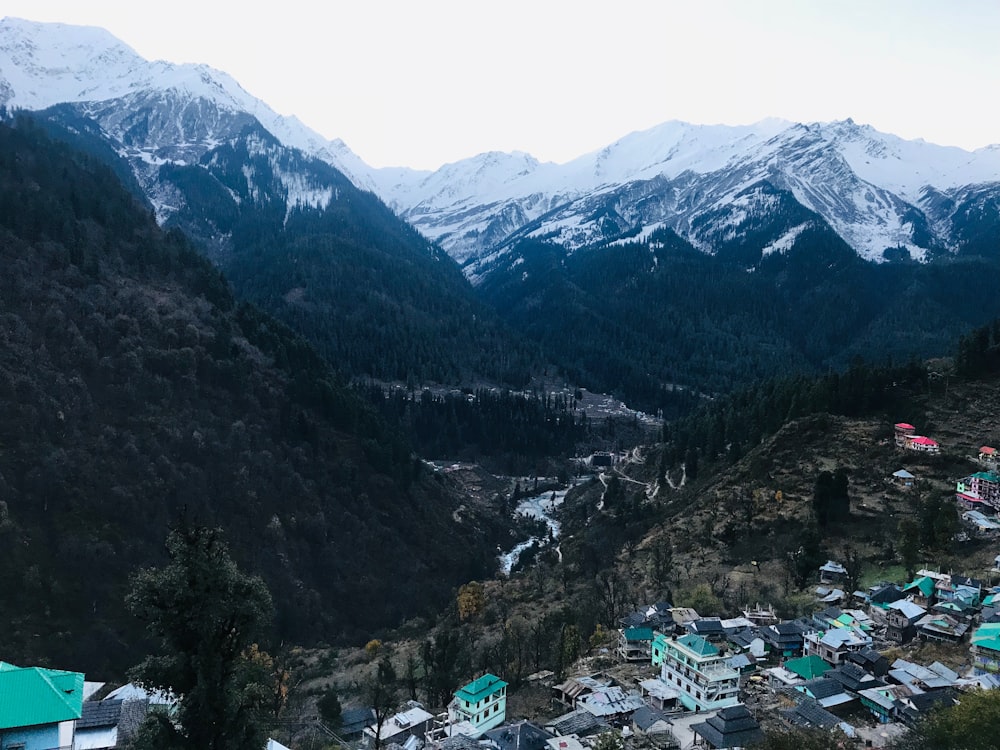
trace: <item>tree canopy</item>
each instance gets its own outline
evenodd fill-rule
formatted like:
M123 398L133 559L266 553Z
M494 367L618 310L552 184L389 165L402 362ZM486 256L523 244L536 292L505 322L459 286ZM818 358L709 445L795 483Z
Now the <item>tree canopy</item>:
M260 716L271 697L257 642L266 633L271 617L271 597L262 579L242 573L231 558L218 529L183 526L171 532L166 541L169 562L161 568L143 569L135 576L127 602L129 609L147 624L147 632L157 641L158 649L132 670L131 677L144 687L173 693L179 700L176 725L157 714L151 716L144 735L150 748L197 748L201 750L225 750L263 746L264 736Z

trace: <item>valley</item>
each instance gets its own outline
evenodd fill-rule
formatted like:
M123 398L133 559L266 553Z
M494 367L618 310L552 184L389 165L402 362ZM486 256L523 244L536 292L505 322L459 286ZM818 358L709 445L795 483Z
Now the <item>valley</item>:
M104 30L5 18L0 23L0 534L6 553L0 572L0 679L103 680L98 698L131 681L182 696L177 720L154 718L122 747L185 748L239 714L217 747L259 746L264 732L298 750L352 747L467 750L506 719L536 722L535 750L663 750L720 733L719 722L761 724L745 738L773 747L884 744L883 722L900 738L923 736L930 702L975 704L978 688L1000 688L993 649L998 578L996 456L1000 426L1000 148L969 151L901 138L846 119L822 124L768 120L740 127L666 122L559 165L519 153L489 152L433 171L370 168L341 141L326 139L247 93L231 76L203 65L150 62ZM840 673L850 706L830 720L832 683L814 686L812 668ZM90 707L75 688L65 731L85 732ZM808 641L815 645L808 679L787 676ZM0 747L22 729L0 709ZM796 733L815 721L844 735ZM200 668L226 677L208 692ZM800 636L797 650L781 647L791 629ZM493 750L519 750L500 734Z

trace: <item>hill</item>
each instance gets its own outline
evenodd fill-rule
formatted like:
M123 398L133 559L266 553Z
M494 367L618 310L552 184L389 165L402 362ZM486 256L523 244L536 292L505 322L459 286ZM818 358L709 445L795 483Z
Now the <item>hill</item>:
M263 575L277 600L276 635L299 643L366 638L373 630L433 610L450 596L453 585L490 572L499 532L489 508L464 495L445 476L428 473L403 440L365 407L312 349L282 324L246 304L237 303L225 279L178 233L161 231L150 214L99 161L52 141L31 120L0 125L0 392L0 536L7 551L0 573L0 606L6 614L0 648L10 659L120 674L143 648L138 626L124 615L123 595L133 570L163 561L166 530L180 519L223 527L233 555L243 567Z
M634 594L640 601L666 597L684 602L694 596L708 614L733 611L756 602L772 602L789 616L812 604L812 598L799 599L799 592L815 579L817 567L828 559L852 560L858 574L854 584L904 576L906 566L929 567L985 577L997 553L991 540L961 526L954 494L956 480L981 469L976 461L979 446L1000 442L1000 372L970 376L955 373L950 362L931 362L919 378L906 382L900 369L896 398L864 403L858 399L850 416L819 412L792 419L766 435L732 463L730 454L697 462L697 475L691 476L692 452L686 452L687 467L670 464L671 446L649 447L638 460L621 467L625 506L632 504L636 519L649 519L618 538L620 546L611 550L622 578L634 582ZM819 516L816 498L825 471L830 477L841 473L846 483L846 515ZM892 424L907 420L942 445L938 455L903 450L894 445ZM609 535L599 524L617 526L605 512L587 522L596 528L575 541L580 550L563 547L564 561L588 557L586 546ZM589 492L567 500L567 514L607 497L607 489L595 486ZM893 484L891 475L903 467L917 477L913 489Z

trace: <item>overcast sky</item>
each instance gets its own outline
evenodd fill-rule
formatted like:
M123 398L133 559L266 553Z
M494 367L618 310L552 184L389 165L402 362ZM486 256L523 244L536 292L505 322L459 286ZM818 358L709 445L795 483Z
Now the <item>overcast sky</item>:
M1000 141L997 98L1000 93L1000 3L993 0L694 0L688 3L665 0L504 0L287 0L268 4L266 13L253 3L177 0L155 3L96 0L3 0L0 13L29 19L102 26L149 59L206 63L225 71L280 113L293 114L328 138L341 138L370 165L432 168L488 150L525 151L544 161L562 162L601 147L626 134L673 119L699 123L747 124L770 116L805 122L851 118L897 135L972 149Z

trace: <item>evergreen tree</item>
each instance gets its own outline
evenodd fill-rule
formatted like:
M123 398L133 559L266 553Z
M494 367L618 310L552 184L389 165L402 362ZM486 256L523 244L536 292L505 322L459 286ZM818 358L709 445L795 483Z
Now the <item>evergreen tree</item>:
M271 615L271 599L262 579L242 573L230 557L218 529L183 526L169 534L166 544L170 561L162 568L141 570L135 577L126 603L131 611L146 623L149 634L159 642L158 652L148 657L131 671L131 678L148 689L167 691L179 697L175 723L161 714L151 714L144 732L144 743L151 748L206 750L237 750L264 746L265 735L262 715L270 696L266 675L252 649L267 628Z

